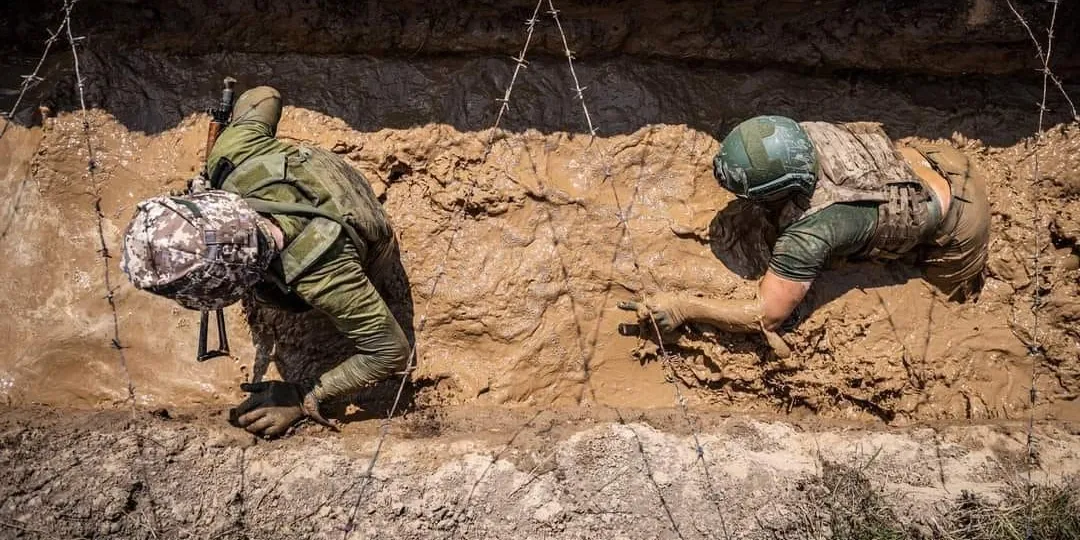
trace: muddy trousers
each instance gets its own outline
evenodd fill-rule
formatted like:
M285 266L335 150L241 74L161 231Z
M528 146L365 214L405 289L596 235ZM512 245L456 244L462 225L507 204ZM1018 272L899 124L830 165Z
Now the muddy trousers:
M977 299L984 282L983 272L987 262L990 224L990 211L984 178L981 171L972 165L966 156L951 146L936 144L913 145L949 183L952 195L951 205L932 241L923 247L919 258L925 279L948 296L950 300L961 302Z

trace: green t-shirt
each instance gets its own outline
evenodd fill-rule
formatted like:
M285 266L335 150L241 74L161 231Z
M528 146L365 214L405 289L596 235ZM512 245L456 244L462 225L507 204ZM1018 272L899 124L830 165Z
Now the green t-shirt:
M774 246L769 265L770 270L782 277L794 281L804 282L811 281L818 277L831 260L858 254L865 249L875 230L878 217L877 203L836 203L825 208L812 215L793 224L783 230Z

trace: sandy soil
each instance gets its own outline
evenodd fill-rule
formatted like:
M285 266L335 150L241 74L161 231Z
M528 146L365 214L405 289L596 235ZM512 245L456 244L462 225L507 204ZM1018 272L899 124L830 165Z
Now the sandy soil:
M352 424L341 434L325 434L312 427L285 441L262 443L195 410L202 421L183 411L133 418L126 412L80 413L20 409L0 416L0 463L9 476L0 489L0 537L190 538L771 538L769 531L798 531L808 495L824 468L835 465L860 469L874 488L888 495L900 514L928 526L965 492L990 493L1013 480L1025 460L1025 436L1021 426L971 424L872 432L762 420L711 418L699 423L702 458L696 452L697 445L677 412L598 409L541 410L520 414L474 409L444 412L439 419L421 415L400 419L371 476L364 475L375 447L374 424ZM1077 471L1080 434L1075 427L1038 427L1040 468L1035 482L1059 481L1063 471Z

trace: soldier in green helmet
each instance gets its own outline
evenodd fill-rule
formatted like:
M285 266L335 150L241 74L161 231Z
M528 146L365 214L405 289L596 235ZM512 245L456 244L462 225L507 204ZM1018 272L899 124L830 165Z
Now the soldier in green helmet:
M304 417L326 424L319 407L329 400L347 396L408 367L409 341L377 287L399 263L398 245L388 218L367 181L341 158L324 150L291 145L274 138L282 108L280 93L267 86L246 91L237 101L232 122L223 130L207 159L206 176L210 190L185 197L156 197L140 203L125 233L122 267L136 287L173 299L188 309L214 310L244 298L255 298L259 303L291 310L315 309L328 316L336 328L354 344L356 353L314 380L257 382L240 386L251 395L229 415L235 424L261 436L279 436Z
M776 332L803 300L812 283L831 261L838 258L883 261L910 260L922 268L925 279L953 301L975 300L983 284L982 274L987 260L990 215L983 177L961 152L945 144L915 144L899 148L876 123L801 122L778 116L760 116L741 123L725 138L713 162L714 174L721 186L738 197L764 207L778 224L779 234L755 300L724 300L666 293L650 297L644 302L623 302L621 308L636 311L643 320L654 321L661 331L669 332L690 321L710 324L729 332L762 333L780 357L791 352Z

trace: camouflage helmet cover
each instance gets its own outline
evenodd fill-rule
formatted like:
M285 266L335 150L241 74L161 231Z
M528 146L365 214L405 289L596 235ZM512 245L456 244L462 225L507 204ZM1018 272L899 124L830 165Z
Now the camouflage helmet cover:
M122 269L136 287L174 300L187 309L208 310L221 308L239 300L250 287L261 281L276 251L257 213L238 196L229 192L213 190L182 197L156 197L140 202L123 238Z
M759 116L745 121L735 127L723 141L721 149L714 158L714 175L723 187L742 198L760 202L769 202L785 199L795 194L811 195L815 189L818 166L816 152L812 141L804 129L792 119L780 116Z

